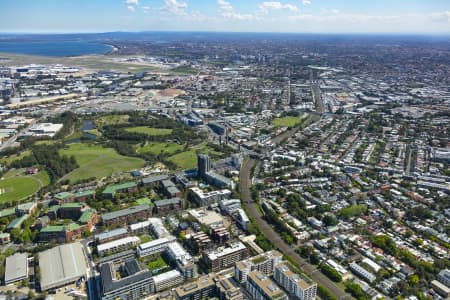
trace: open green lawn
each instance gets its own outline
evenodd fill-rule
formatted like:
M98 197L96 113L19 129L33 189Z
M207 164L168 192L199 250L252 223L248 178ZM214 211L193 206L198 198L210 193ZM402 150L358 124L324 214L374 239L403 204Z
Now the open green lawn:
M190 149L190 150L179 153L168 158L168 160L172 162L178 166L178 168L183 169L189 169L193 168L197 166L197 154L196 149Z
M193 168L197 166L197 151L203 154L208 154L214 158L221 157L222 153L213 150L206 145L206 142L195 147L183 152L171 156L167 159L177 165L179 169L189 169Z
M128 123L129 115L104 115L106 116L102 116L95 120L96 125L100 127L108 125L111 125L124 124Z
M40 171L36 174L31 176L37 179L40 183L42 187L46 186L50 184L50 177L48 173L44 170L45 171Z
M137 127L133 127L124 129L128 132L145 134L151 136L156 136L169 135L171 134L173 130L171 129L159 128L155 128L143 126L139 126Z
M38 180L32 176L21 176L17 177L11 177L6 179L0 180L0 202L10 202L16 200L21 200L26 198L34 194L39 190L41 186Z
M100 178L112 175L114 173L134 170L140 168L144 165L144 161L138 158L128 157L120 155L112 148L104 148L98 145L75 143L77 144L72 144L66 149L59 150L61 155L75 156L76 160L80 167L63 177L63 179L68 179L72 182L83 179L87 179L93 177Z
M272 120L272 124L275 126L280 127L293 127L297 125L301 124L302 120L301 116L297 117L289 116L285 116L287 117L276 118Z
M158 269L164 268L168 266L167 265L163 258L159 255L153 260L148 262L147 265L149 269L153 271L153 270Z
M22 158L31 154L31 152L30 150L26 150L16 155L12 155L4 157L3 156L0 160L0 164L7 165L8 165L13 162L13 161L22 159Z
M153 143L147 143L145 146L137 148L137 153L151 153L155 155L157 155L163 152L170 154L172 154L184 148L184 145L180 145L176 143L155 143L151 142Z

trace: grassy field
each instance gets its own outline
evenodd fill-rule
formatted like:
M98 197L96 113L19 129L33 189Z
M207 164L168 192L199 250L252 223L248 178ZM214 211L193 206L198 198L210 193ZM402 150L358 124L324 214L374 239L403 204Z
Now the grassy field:
M141 159L123 156L118 154L113 148L104 148L98 145L86 144L79 144L72 144L66 149L59 150L61 155L75 156L76 160L80 167L63 177L63 179L68 179L72 182L83 179L87 179L93 177L100 178L112 175L114 173L134 170L143 166L145 162Z
M179 153L168 158L168 160L172 162L177 165L179 169L189 169L193 168L197 166L197 154L196 149L190 149L190 150Z
M100 127L108 125L125 124L128 123L129 115L104 115L106 116L101 116L101 117L95 120L95 124L99 127Z
M11 155L6 157L2 157L0 160L0 164L4 165L8 165L13 162L13 161L22 159L22 158L31 154L31 152L30 150L26 150L16 155Z
M197 152L204 153L202 154L207 154L213 157L221 157L222 153L217 152L208 147L205 143L197 146L186 151L171 156L167 159L177 165L179 169L189 169L193 168L197 166Z
M133 127L124 129L128 132L135 133L140 133L145 134L151 136L156 136L169 135L171 134L173 130L172 129L156 128L149 127L143 126L139 126L137 127Z
M151 153L155 155L157 155L163 152L170 154L174 154L175 152L183 149L185 145L180 145L176 143L147 143L145 146L137 148L137 153Z
M12 170L5 174L2 180L0 180L0 202L8 202L12 201L25 199L39 191L40 188L46 186L50 183L50 178L46 171L41 171L34 175L24 175L24 169L16 169Z
M302 119L301 117L285 116L287 117L276 118L272 120L272 125L279 127L293 127L302 123Z

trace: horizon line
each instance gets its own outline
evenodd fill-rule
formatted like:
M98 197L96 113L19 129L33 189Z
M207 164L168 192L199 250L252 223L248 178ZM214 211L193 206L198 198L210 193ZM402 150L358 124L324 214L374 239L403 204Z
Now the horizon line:
M59 35L84 34L89 35L100 34L123 33L137 34L142 33L216 33L221 34L225 33L242 34L290 34L321 35L406 35L410 36L414 35L419 36L449 36L450 32L374 32L370 31L366 32L300 32L278 31L219 31L197 30L148 30L130 31L115 30L111 31L97 31L93 32L81 31L73 31L59 32L51 31L47 32L45 31L15 32L11 31L5 32L0 32L0 35Z

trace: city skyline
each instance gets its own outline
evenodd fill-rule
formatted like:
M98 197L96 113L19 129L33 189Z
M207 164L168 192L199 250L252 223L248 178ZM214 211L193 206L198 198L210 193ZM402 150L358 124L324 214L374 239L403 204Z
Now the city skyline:
M141 0L87 1L83 0L66 2L17 0L0 4L0 31L4 33L78 33L124 31L206 31L229 32L275 32L298 33L394 33L445 34L450 33L450 4L443 0L423 1L417 0L392 2L384 0L369 3L353 0L342 1L320 0L294 0L274 1L252 0L247 1L225 0L209 0L205 1L195 0Z

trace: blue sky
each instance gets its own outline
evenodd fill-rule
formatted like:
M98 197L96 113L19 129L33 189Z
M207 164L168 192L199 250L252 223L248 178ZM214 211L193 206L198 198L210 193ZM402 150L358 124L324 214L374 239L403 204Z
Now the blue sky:
M285 0L275 1L253 0L11 0L0 0L0 32L54 33L77 32L140 31L234 31L257 32L358 33L450 33L450 0Z

